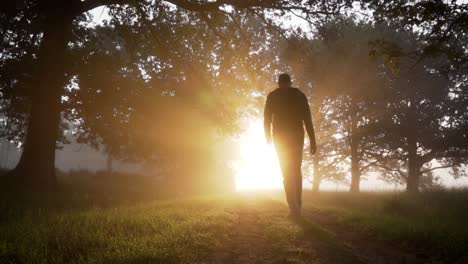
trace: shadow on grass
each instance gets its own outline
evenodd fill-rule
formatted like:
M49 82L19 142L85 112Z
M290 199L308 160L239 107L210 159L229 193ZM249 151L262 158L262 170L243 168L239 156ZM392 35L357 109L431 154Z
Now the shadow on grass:
M26 263L20 260L22 259L18 256L18 255L10 253L6 254L0 254L0 263L17 264Z
M398 192L364 192L359 194L323 192L319 194L305 193L305 202L307 207L314 207L336 218L338 222L348 229L364 231L379 240L393 245L400 250L435 263L468 263L468 254L466 250L468 243L468 226L465 221L468 217L468 189L444 189L422 192L416 195Z
M328 263L340 263L344 264L359 263L365 263L355 256L352 252L336 239L335 233L316 223L303 217L295 219L292 220L297 224L303 229L304 235L304 239L308 241L320 254L323 259Z
M136 256L132 257L126 257L111 259L106 260L105 263L122 264L133 264L152 263L157 263L174 264L182 262L180 261L182 260L153 256Z

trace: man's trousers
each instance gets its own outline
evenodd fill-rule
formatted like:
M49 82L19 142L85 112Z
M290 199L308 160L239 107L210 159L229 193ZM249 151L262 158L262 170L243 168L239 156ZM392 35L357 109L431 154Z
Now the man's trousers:
M274 142L283 176L283 182L287 201L291 209L296 209L301 207L302 201L302 177L301 168L303 151L304 141L304 135L281 135L276 134L274 137Z

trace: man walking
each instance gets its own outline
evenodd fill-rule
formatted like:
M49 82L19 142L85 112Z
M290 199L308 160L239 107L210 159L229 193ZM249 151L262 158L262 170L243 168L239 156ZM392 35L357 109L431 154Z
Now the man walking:
M291 77L287 74L281 74L278 79L278 88L268 94L264 111L264 129L267 142L271 143L273 134L273 140L282 171L284 187L291 216L301 216L302 192L302 175L301 171L302 157L304 142L304 124L310 139L310 153L314 154L316 150L316 145L314 132L309 105L307 98L299 89L291 87Z

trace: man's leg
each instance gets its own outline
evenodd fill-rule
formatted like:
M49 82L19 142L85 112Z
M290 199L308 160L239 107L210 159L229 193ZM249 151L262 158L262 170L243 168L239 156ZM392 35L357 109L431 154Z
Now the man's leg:
M296 208L297 212L296 213L300 215L301 211L302 201L302 171L301 173L302 160L303 146L302 144L298 144L298 145L294 150L291 157L292 161L291 162L292 166L291 171L292 169L293 174L292 174L294 182L294 192L296 203Z
M283 163L284 170L283 171L283 179L287 198L290 210L292 215L300 215L301 200L302 188L302 178L300 168L301 160L298 161L297 151L293 151L292 152L290 148L286 153Z
M302 175L300 174L295 178L296 182L296 200L299 211L302 207Z
M292 176L290 175L286 176L284 176L283 180L286 196L287 201L291 212L295 212L297 208L297 203L296 186L296 182Z
M279 138L275 138L275 147L277 154L283 178L283 182L285 193L286 198L290 211L294 211L297 203L296 186L294 178L294 173L291 173L292 166L291 161L291 157L290 153L291 153L284 142Z
M293 210L295 209L297 203L296 188L296 181L294 180L293 173L291 173L292 166L291 161L289 155L283 155L282 165L283 181L286 197L288 204L290 209Z

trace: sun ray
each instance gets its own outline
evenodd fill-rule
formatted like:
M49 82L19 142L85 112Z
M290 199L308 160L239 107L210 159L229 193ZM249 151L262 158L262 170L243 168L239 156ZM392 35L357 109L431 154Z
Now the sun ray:
M282 188L282 177L275 150L273 144L267 144L263 132L261 120L254 120L256 121L251 121L246 131L240 136L239 147L240 159L235 168L235 182L237 191L258 190L265 190L278 189Z

